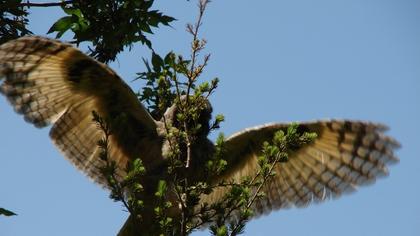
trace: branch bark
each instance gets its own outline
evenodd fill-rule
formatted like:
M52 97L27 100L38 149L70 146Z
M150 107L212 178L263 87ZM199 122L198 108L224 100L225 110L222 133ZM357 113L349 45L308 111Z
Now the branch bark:
M32 3L28 1L26 2L20 3L19 5L23 7L47 7L58 6L62 6L68 4L70 4L74 2L73 0L69 0L65 1L58 2L40 3Z

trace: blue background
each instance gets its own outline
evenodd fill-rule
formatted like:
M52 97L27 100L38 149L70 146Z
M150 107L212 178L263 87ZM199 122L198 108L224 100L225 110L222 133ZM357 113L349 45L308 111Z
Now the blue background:
M346 118L379 121L392 127L388 134L401 141L402 147L397 153L401 160L399 164L390 168L391 176L380 180L374 185L362 188L354 194L303 209L282 210L252 221L247 226L245 235L379 235L420 235L420 154L419 133L420 109L420 0L332 0L258 1L238 0L220 1L216 0L208 7L201 35L208 40L207 52L211 52L212 58L203 78L210 79L216 76L221 79L220 87L211 99L215 113L223 113L227 118L221 129L227 135L247 127L274 121L300 121L324 118ZM72 235L116 235L127 215L120 203L111 202L106 191L95 185L63 158L48 139L48 129L38 130L24 122L1 96L0 104L0 205L20 214L13 217L0 217L0 235L11 236L42 235ZM184 29L186 23L193 21L197 12L195 1L161 1L155 7L178 19L171 28L160 28L151 38L158 53L165 54L170 50L188 55L190 38ZM150 56L150 51L143 47L136 47L130 52L123 52L111 66L137 91L142 85L138 82L132 82L136 73L145 70L140 58ZM37 34L45 35L52 23L62 14L60 9L32 9L30 28ZM192 235L210 235L205 230Z

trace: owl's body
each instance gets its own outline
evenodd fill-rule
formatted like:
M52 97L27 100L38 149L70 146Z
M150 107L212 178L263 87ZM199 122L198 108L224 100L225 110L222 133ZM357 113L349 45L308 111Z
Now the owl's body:
M0 90L8 99L16 111L24 116L25 120L40 128L52 124L50 138L68 160L97 183L104 185L107 184L99 170L104 163L99 157L100 149L96 142L102 138L103 133L92 120L93 110L102 117L112 119L122 115L125 121L114 127L109 146L110 156L117 166L117 175L125 176L125 167L134 159L141 158L149 174L144 180L164 178L168 149L168 143L163 119L156 122L138 100L135 94L114 71L105 65L92 59L70 45L54 40L38 37L23 37L0 46L0 79L5 78ZM258 214L264 214L273 210L293 206L301 207L355 190L357 186L373 182L376 178L387 174L386 164L396 162L393 150L398 147L398 143L382 133L387 129L383 125L367 122L339 120L327 120L299 123L305 130L318 133L318 137L314 142L294 152L288 162L279 164L274 168L277 175L264 186L266 197L254 202L253 209ZM225 180L239 182L243 177L255 174L257 169L257 156L261 154L262 142L272 139L274 132L280 129L286 129L288 124L274 123L244 130L226 139L226 154L228 165L226 169L221 175L207 181L215 183ZM192 164L188 174L192 178L200 179L205 161L212 156L215 146L207 137L207 126L211 116L211 106L209 102L202 116L204 130L192 146ZM200 201L209 203L218 202L228 189L220 188L208 195L203 195ZM174 120L176 107L172 106L165 114L165 121L175 126ZM153 189L151 189L148 197L153 198Z

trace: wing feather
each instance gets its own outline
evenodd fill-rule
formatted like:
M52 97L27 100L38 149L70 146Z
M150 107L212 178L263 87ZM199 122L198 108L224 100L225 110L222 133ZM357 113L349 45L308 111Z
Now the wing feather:
M139 102L136 96L128 86L109 68L105 65L92 59L70 45L54 40L38 37L24 37L6 43L0 46L0 79L6 78L0 87L0 92L5 95L16 111L24 116L24 119L38 127L43 127L52 124L50 135L53 142L64 155L68 159L78 168L98 183L104 184L104 180L99 172L99 168L105 163L98 157L99 151L96 143L103 137L103 133L92 120L92 112L94 111L104 118L126 117L125 124L116 127L110 141L109 149L112 160L116 162L118 169L118 173L122 175L129 160L139 157L144 153L156 153L154 160L145 161L145 165L153 166L161 161L159 139L156 133L156 123L145 109Z
M300 126L305 130L318 133L318 137L313 143L301 148L293 153L287 162L277 164L274 169L276 175L263 186L264 197L257 200L252 207L256 215L265 214L277 209L292 207L305 207L313 202L317 203L355 191L360 186L373 183L377 178L388 175L387 164L398 162L398 158L394 154L394 150L400 146L397 141L383 134L387 129L385 125L359 121L335 120L320 121L301 123ZM225 143L227 151L226 156L229 157L227 170L213 182L226 181L232 181L239 183L245 176L254 176L258 169L257 158L261 153L263 142L271 140L275 132L281 129L285 130L290 125L281 123L275 124L273 123L244 130L229 137ZM221 199L229 189L220 187L208 195L201 196L202 202L213 203Z

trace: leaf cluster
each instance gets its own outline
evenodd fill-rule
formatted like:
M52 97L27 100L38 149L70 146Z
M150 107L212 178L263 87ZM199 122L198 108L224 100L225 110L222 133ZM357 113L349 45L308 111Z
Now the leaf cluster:
M112 128L117 126L126 120L116 117L112 120L104 118L94 111L92 113L92 119L103 133L103 138L97 142L97 144L100 150L99 157L105 164L100 169L101 173L104 177L111 192L109 197L115 201L121 201L131 214L138 217L142 216L140 213L144 205L143 200L137 198L139 194L144 191L142 184L139 181L140 177L145 175L146 170L140 158L138 158L129 163L126 168L126 176L119 176L117 173L117 169L115 161L109 156L109 149L108 151L110 137L112 134Z
M137 79L144 80L146 83L142 90L138 95L140 100L146 103L148 110L156 120L160 120L167 109L173 104L176 97L175 84L176 83L178 74L185 72L185 69L190 62L172 52L167 53L165 57L163 57L153 52L151 59L151 63L145 59L142 59L146 67L146 71L136 74L138 75ZM180 86L185 86L185 84L180 84Z
M209 228L212 234L218 236L230 236L242 234L248 221L254 214L252 210L253 203L266 195L262 189L267 182L276 175L274 168L277 165L287 162L290 155L293 151L314 141L317 136L317 133L307 132L299 132L299 124L293 123L286 130L280 130L275 133L271 141L264 142L262 149L262 153L258 158L258 163L260 168L254 177L250 176L243 179L241 183L221 183L214 187L229 187L230 191L224 196L223 200L211 206L206 206L209 212L215 211L212 213L215 217L214 224Z
M131 47L135 42L140 42L152 49L152 43L145 35L153 33L152 27L158 27L160 24L167 25L175 19L156 10L151 9L155 0L74 0L69 3L62 6L65 16L56 21L50 29L48 33L57 32L56 37L60 38L66 31L71 30L74 34L76 44L87 41L94 45L90 50L90 55L102 62L114 61L118 53L124 50L127 46Z
M0 44L5 42L31 33L27 27L29 11L27 10L31 7L61 7L65 16L57 20L50 28L48 33L56 33L56 38L60 38L68 31L74 32L72 43L78 44L84 42L88 42L93 45L89 47L90 55L102 62L107 63L116 59L117 54L121 52L127 47L131 48L136 43L141 43L152 49L152 44L147 35L154 34L152 29L163 25L168 26L175 18L168 16L157 10L153 9L154 0L70 0L57 2L41 3L33 3L28 1L18 0L0 0Z
M0 44L4 43L8 41L31 33L31 31L27 29L28 20L27 17L28 13L26 9L20 5L23 0L0 0Z

